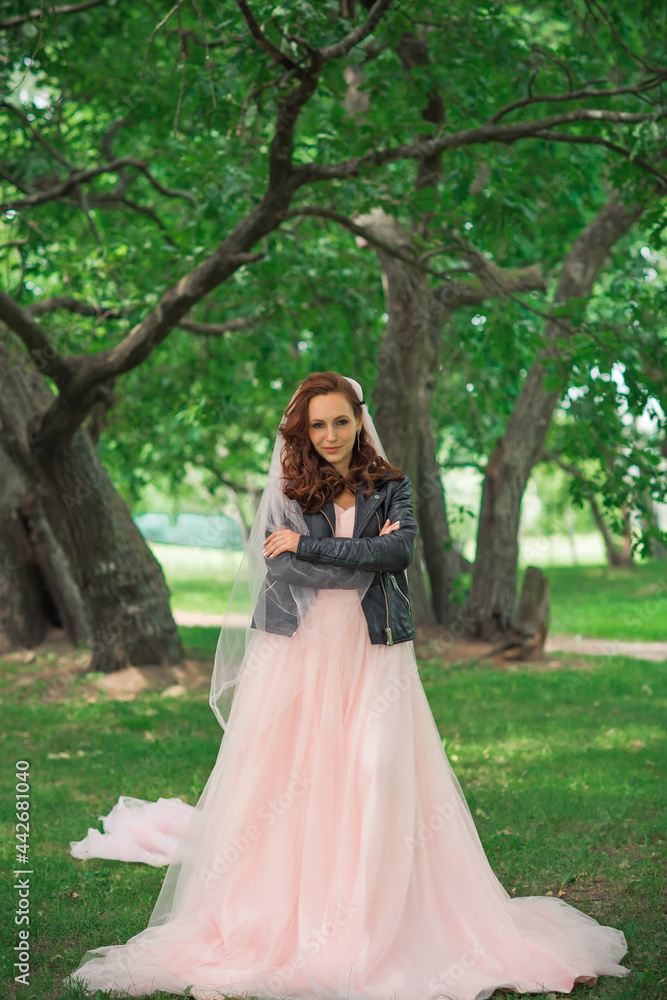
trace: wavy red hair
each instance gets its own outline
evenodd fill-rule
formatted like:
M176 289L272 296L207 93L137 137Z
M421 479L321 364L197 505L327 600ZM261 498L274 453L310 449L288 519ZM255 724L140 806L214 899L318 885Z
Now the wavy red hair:
M309 402L314 396L339 393L350 402L356 422L363 412L354 388L347 379L335 372L317 372L309 375L301 384L279 427L285 441L281 454L283 476L286 481L284 491L287 496L297 501L304 512L318 512L326 501L333 500L346 486L353 492L363 485L366 497L375 489L377 483L387 480L406 478L403 471L385 460L375 449L363 426L360 431L359 448L354 447L347 474L343 476L314 450L308 431Z

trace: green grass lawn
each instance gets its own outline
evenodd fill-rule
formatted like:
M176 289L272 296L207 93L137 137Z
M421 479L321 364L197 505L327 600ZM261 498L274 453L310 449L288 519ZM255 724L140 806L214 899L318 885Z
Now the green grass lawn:
M619 657L582 659L561 655L561 669L544 670L534 665L506 671L460 663L445 669L438 659L420 663L420 674L448 754L463 787L491 864L509 893L519 896L563 892L566 900L602 922L621 928L628 938L631 975L625 979L602 978L596 987L577 987L574 993L600 1000L667 997L664 903L666 753L664 731L667 684L664 664ZM3 999L70 1000L80 994L62 988L61 978L75 969L87 948L122 943L146 926L165 872L144 864L72 859L68 850L124 793L147 799L178 796L194 805L215 762L222 733L208 705L208 692L190 692L176 700L145 693L139 701L87 703L73 695L69 702L45 704L37 684L13 691L16 678L30 668L5 662L0 673L0 698L5 709L3 803L13 802L14 763L23 757L31 764L32 985L13 986L11 962L16 931L10 919L3 921ZM14 911L12 868L13 819L5 807L1 818L5 858L2 891L6 914ZM218 629L196 630L203 645L207 632L213 649ZM497 990L496 998L516 995Z
M637 641L667 641L667 562L659 560L651 560L628 568L619 569L606 566L554 567L544 570L550 582L551 606L551 620L550 629L553 633L580 634L585 637ZM519 588L524 577L520 573Z

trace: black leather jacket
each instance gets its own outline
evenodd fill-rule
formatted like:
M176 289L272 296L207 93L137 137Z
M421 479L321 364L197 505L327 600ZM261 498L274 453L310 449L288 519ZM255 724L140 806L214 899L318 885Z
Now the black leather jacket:
M406 571L414 556L418 528L414 513L413 488L408 476L400 480L387 480L377 486L367 499L362 488L357 489L353 533L351 537L334 537L335 515L333 501L326 502L320 511L303 515L311 534L300 537L296 553L284 552L273 558L265 557L267 572L260 597L266 596L266 615L265 630L291 636L297 629L296 611L289 588L290 583L313 585L313 565L309 566L307 577L300 568L300 561L318 564L317 587L338 589L353 587L354 568L375 571L375 575L361 602L368 626L370 642L390 644L414 639L416 635ZM378 538L380 531L387 519L392 523L400 520L400 528ZM257 628L253 614L251 627Z

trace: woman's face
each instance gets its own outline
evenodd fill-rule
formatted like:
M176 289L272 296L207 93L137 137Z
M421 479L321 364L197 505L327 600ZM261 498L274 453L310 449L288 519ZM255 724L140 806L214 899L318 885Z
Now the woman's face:
M347 471L354 446L357 429L361 429L362 418L355 422L352 406L344 395L337 393L329 393L313 397L309 403L309 436L315 450L338 471L343 474Z

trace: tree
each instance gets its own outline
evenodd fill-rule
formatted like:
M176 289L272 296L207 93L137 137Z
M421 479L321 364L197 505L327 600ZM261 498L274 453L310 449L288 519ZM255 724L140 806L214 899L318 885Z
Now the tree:
M663 184L663 175L644 153L656 138L638 136L632 150L600 133L605 122L622 131L656 122L664 113L648 104L665 75L644 62L629 80L600 89L587 83L539 96L511 96L491 118L471 124L465 103L452 107L450 125L439 123L433 82L412 58L409 86L391 83L386 71L398 51L409 51L412 16L378 0L352 22L336 16L331 6L312 8L305 39L300 8L275 10L271 4L240 1L209 24L207 6L177 4L161 23L150 25L146 6L74 5L61 9L58 22L35 11L5 21L8 83L20 82L26 57L40 94L28 114L17 101L1 104L7 152L0 165L12 265L5 267L9 291L0 292L0 317L9 332L7 349L17 368L24 366L16 349L20 344L40 374L37 390L25 370L15 375L4 427L15 427L22 446L10 455L25 490L33 477L40 482L38 520L48 540L51 515L78 478L98 480L81 457L100 418L127 375L145 367L179 325L197 338L216 338L224 324L252 322L246 296L253 264L272 266L280 228L297 217L323 208L300 200L306 188L334 190L352 216L368 204L397 202L411 186L404 167L416 162L429 178L442 157L470 147L510 146L532 139L603 146ZM87 596L88 572L81 573L77 592L52 595L53 602L70 601L84 609L80 617L105 629L126 605L143 609L136 623L93 660L100 669L176 655L165 590L148 609L146 593L159 594L157 574L144 553L142 579L108 586L105 608ZM95 565L114 575L126 560L127 519L100 489L86 497L86 515L65 531L73 563ZM375 119L360 129L345 114L342 64L364 63L369 87L386 98ZM46 301L55 296L69 312L49 312L38 322L42 288L24 275L27 263L46 278ZM501 116L539 103L569 104L568 110L500 124ZM449 18L461 25L467 11L433 4L416 19ZM418 122L407 97L431 94L435 113ZM36 603L34 585L24 593L15 612L23 618ZM444 72L447 40L432 32L439 72ZM136 91L132 82L139 48L144 47L142 66L153 58ZM168 65L176 51L182 73L176 94ZM493 82L505 97L512 86L497 70ZM20 392L31 393L23 412L24 426L17 417ZM15 498L2 516L6 523L17 523ZM435 203L427 232L436 233L440 224ZM47 561L57 565L63 554L55 543ZM199 313L209 305L218 313L213 324ZM167 137L165 122L175 107L173 134ZM57 612L66 624L76 616L63 606ZM496 11L494 17L509 34L511 22ZM146 278L146 248L150 248L151 276ZM401 123L386 142L387 124ZM27 560L31 543L26 535L22 558ZM50 266L34 265L47 252ZM174 36L165 27L175 14ZM153 630L144 609L160 624ZM27 56L31 27L35 43Z

